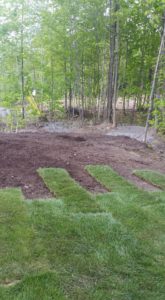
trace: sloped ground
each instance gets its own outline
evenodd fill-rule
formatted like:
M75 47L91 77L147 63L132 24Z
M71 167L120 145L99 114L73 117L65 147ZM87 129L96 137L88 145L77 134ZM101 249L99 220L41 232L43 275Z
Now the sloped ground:
M106 191L91 177L87 173L83 168L89 164L103 164L112 166L119 174L132 181L137 185L149 189L153 189L153 187L132 175L133 169L150 169L165 172L165 151L154 150L148 147L144 144L136 140L125 137L116 137L102 135L93 133L93 134L78 133L72 134L42 133L39 132L35 133L0 134L0 188L7 187L21 187L25 196L29 198L51 197L52 196L39 177L35 169L42 167L60 167L65 169L83 186L95 193Z

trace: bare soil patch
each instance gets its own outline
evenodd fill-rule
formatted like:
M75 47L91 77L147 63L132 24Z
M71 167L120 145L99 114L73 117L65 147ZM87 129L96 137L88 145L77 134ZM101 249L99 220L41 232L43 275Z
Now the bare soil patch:
M165 154L164 150L159 151L149 148L143 143L128 137L118 136L107 136L99 134L69 133L62 134L57 133L35 132L36 133L0 134L0 188L9 187L21 187L26 198L30 199L43 198L48 198L52 196L38 175L36 170L41 167L56 167L65 168L71 175L75 179L83 186L92 192L96 193L105 192L104 188L97 183L94 179L89 176L84 167L89 164L103 164L108 165L115 169L119 174L132 181L137 185L146 189L155 189L148 184L144 182L132 175L133 169L151 169L165 173Z

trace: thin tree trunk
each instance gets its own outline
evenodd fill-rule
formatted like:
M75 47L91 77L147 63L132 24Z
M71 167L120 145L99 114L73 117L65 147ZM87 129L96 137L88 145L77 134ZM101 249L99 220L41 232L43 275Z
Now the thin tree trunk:
M84 56L82 53L82 63L81 78L82 79L81 86L81 102L82 110L81 117L83 122L84 118Z
M150 96L149 101L150 104L147 117L146 125L145 130L144 140L145 144L147 140L147 136L149 127L149 121L150 121L153 108L154 102L153 103L154 98L154 94L156 82L159 66L161 54L162 50L164 46L165 38L165 17L164 19L164 24L163 33L160 46L158 55L155 69L154 76L152 84ZM165 12L164 15L165 16Z
M114 23L109 25L111 26L110 30L110 59L108 75L108 86L107 103L107 117L110 122L112 121L112 110L113 92L113 78L114 60L114 52L115 44L114 46L115 41L114 34ZM112 22L112 18L113 4L113 0L109 0L110 10L110 22Z
M55 58L51 57L51 99L52 97L51 102L51 110L53 113L54 107L54 59Z
M138 97L137 110L141 111L143 103L142 101L143 99L144 82L144 67L145 53L145 49L142 48L141 50L142 52L141 60L140 75L141 81L140 86L140 90L141 92Z
M126 94L124 94L123 103L123 115L126 116Z
M22 3L21 20L21 85L22 101L22 119L25 119L25 88L24 71L24 27L23 29L24 21L24 2Z
M72 105L72 88L70 84L69 95L69 106L71 109Z
M64 74L65 78L65 110L67 111L68 104L67 93L67 67L66 58L64 61L64 72L65 76Z
M122 88L125 89L126 81L127 66L128 64L128 38L126 41L126 56L124 69L123 80L122 78L123 82ZM126 116L126 91L124 91L123 106L123 115Z
M116 57L116 56L115 52L118 47L117 42L118 44L117 38L116 40L117 32L118 28L117 30L118 25L117 24L117 20L113 19L113 18L117 16L113 16L118 10L119 9L118 0L109 0L110 6L110 19L112 23L111 25L110 34L110 60L108 76L108 84L107 111L107 115L109 122L112 122L113 120L114 99L117 95L117 86L114 85L118 83L114 81L117 79L116 74L116 65L118 69L118 62L117 64L115 63Z
M117 126L116 113L116 104L118 96L118 76L119 60L119 20L117 19L116 25L116 29L115 46L115 65L114 70L115 74L114 83L114 89L113 106L113 127L115 127ZM117 2L116 6L118 4Z

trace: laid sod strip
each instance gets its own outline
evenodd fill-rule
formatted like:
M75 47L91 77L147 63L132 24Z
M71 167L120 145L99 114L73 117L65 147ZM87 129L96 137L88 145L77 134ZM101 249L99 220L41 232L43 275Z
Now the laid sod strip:
M75 211L80 211L84 212L89 211L87 212L92 211L94 212L99 211L99 207L98 207L94 197L83 188L71 178L67 171L64 170L64 169L59 169L51 168L47 169L39 169L38 172L39 174L42 178L46 185L50 190L52 192L60 198L64 199L64 201L67 207L70 208Z
M122 177L117 174L114 170L107 166L94 166L90 165L86 167L86 169L89 173L92 176L97 180L104 186L108 189L114 192L126 193L126 192L130 194L130 193L137 192L137 188L134 185L127 181Z
M54 169L48 173L46 168L43 178L46 178L46 183L58 198L47 200L41 199L37 201L24 201L21 192L15 189L0 191L1 199L0 203L2 211L0 222L1 227L1 220L5 229L0 239L0 244L5 244L11 258L7 260L7 265L0 266L1 275L0 288L0 299L5 300L50 300L67 300L99 300L103 299L126 300L130 299L137 300L164 300L165 254L164 232L165 228L164 207L164 192L150 193L138 189L115 173L115 181L113 170L106 167L104 175L102 166L96 166L95 175L104 185L108 185L113 192L93 196L80 186L64 170ZM22 257L19 252L18 244L21 246ZM102 173L103 181L98 177ZM5 256L3 252L3 260Z
M156 192L149 192L149 193L151 197L152 200L154 197L154 203L153 201L148 204L148 206L150 206L154 205L156 207L158 205L165 206L165 192L163 191L159 192L160 191Z
M150 205L153 201L153 205L155 202L155 198L153 194L153 196L146 191L135 186L133 183L129 182L108 166L96 166L90 165L86 167L86 169L90 175L94 177L95 179L109 190L113 192L120 193L120 197L124 197L124 201L129 202L138 202L143 206Z
M104 202L104 212L100 213L75 213L74 211L66 214L61 211L63 204L63 200L57 200L58 204L51 201L29 201L25 203L28 209L30 217L30 222L34 230L35 234L33 241L33 247L35 247L38 257L38 263L41 269L36 269L39 275L35 275L35 268L31 275L26 276L21 282L10 288L4 288L0 287L0 299L5 300L25 300L34 299L38 300L43 298L47 300L52 299L68 299L72 300L83 299L114 299L118 300L129 299L163 299L164 280L163 282L164 269L159 251L155 254L155 250L152 244L151 248L147 228L145 238L138 240L132 233L129 226L125 226L124 222L116 220L112 214L112 206L117 210L120 208L120 214L124 215L129 208L125 203L125 211L120 205L116 208L116 202L122 201L117 193L112 193L110 197L114 199L110 212L109 208L108 195L102 195L102 200L99 194L101 204ZM33 253L32 261L36 256L36 252ZM137 220L139 212L136 207ZM157 226L157 237L160 229ZM138 226L137 231L142 230ZM58 206L61 210L56 210ZM15 264L17 269L17 260ZM47 272L43 271L47 268Z
M140 198L145 196L145 200L144 204L147 203L148 199L149 198L149 202L151 197L148 197L148 193L144 191L139 189L133 184L129 182L121 176L111 168L109 166L95 165L97 166L90 165L86 167L87 172L106 188L112 192L116 193L120 193L121 197L124 196L124 201L135 201L140 200Z
M154 171L148 170L137 170L133 171L133 174L149 183L150 183L155 186L160 188L165 191L165 175L162 174Z
M111 213L112 215L117 221L122 223L128 230L130 232L137 238L142 240L147 241L148 246L153 248L154 242L157 250L159 246L159 241L163 241L164 237L165 224L165 220L164 216L165 210L164 211L165 206L161 202L154 205L141 206L138 201L128 201L128 195L124 196L123 194L117 193L112 193L112 195L102 195L102 197L97 197L98 203L101 207L101 209L108 213ZM161 245L159 249L161 252ZM160 243L164 248L163 244ZM145 200L146 199L140 199Z
M43 245L43 250L40 255L41 265L44 257L46 256L51 270L58 272L58 277L61 283L61 289L68 299L113 299L127 299L131 294L134 300L139 293L139 285L143 274L143 286L140 291L140 293L145 294L150 298L151 294L155 295L154 289L148 290L153 275L151 271L154 270L154 280L159 283L159 293L162 289L160 282L161 276L155 268L155 264L153 259L154 255L148 253L148 248L136 239L132 233L127 230L123 224L115 219L110 212L106 213L72 213L68 214L56 212L56 208L51 203L37 202L30 202L32 214L31 222ZM143 264L149 264L151 270L144 270ZM163 274L163 266L159 269ZM36 238L34 243L39 243Z
M160 198L156 201L154 196L145 191L141 190L137 188L132 184L128 182L120 176L110 168L105 166L89 166L85 169L95 178L103 185L107 188L112 190L114 192L104 195L104 193L98 202L102 210L110 211L116 219L120 221L135 234L135 236L142 239L147 233L151 240L153 236L157 240L162 238L164 229L164 218L159 218L159 222L157 218L160 215L157 207L154 211L150 208L150 204L162 202ZM157 231L154 230L154 223L156 227L158 226L161 233L159 237L157 237ZM97 196L96 199L99 199Z
M30 255L29 243L30 241L31 231L29 228L27 209L21 191L16 189L5 189L0 191L0 282L12 282L12 280L19 279L21 278L28 264L28 259Z

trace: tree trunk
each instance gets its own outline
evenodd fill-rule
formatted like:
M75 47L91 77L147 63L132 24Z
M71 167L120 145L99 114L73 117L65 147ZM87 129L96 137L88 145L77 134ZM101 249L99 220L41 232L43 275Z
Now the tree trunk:
M115 46L115 58L114 75L114 89L113 106L113 127L115 127L117 126L116 113L116 104L118 96L118 76L119 60L119 21L117 17L116 25L116 29Z
M112 122L112 111L113 93L113 85L114 85L113 81L114 77L113 78L114 68L114 60L115 42L115 26L114 22L109 26L111 26L110 31L110 59L108 75L108 83L107 106L107 117L110 122ZM112 13L114 9L113 6L113 0L109 0L110 4L110 20L112 23Z
M82 63L81 78L81 103L82 109L81 116L82 122L84 119L84 56L82 53Z
M54 59L55 58L51 57L51 109L52 113L54 109Z
M145 144L147 140L147 135L149 127L149 122L151 118L152 110L153 112L154 100L154 94L156 82L159 67L160 59L161 55L163 47L164 47L165 39L165 12L164 14L164 25L162 37L160 46L159 51L155 68L154 76L152 84L150 96L149 101L150 104L147 117L145 131L144 140Z
M109 0L110 6L110 21L112 22L110 30L110 61L108 75L108 84L107 103L107 117L109 121L109 122L113 122L113 111L115 106L114 101L116 101L118 86L117 88L118 74L118 60L116 52L118 52L118 22L116 18L117 18L115 14L119 9L119 7L118 0Z
M24 27L23 29L24 23L24 2L22 3L21 18L21 85L22 101L22 119L25 119L25 88L24 71Z

